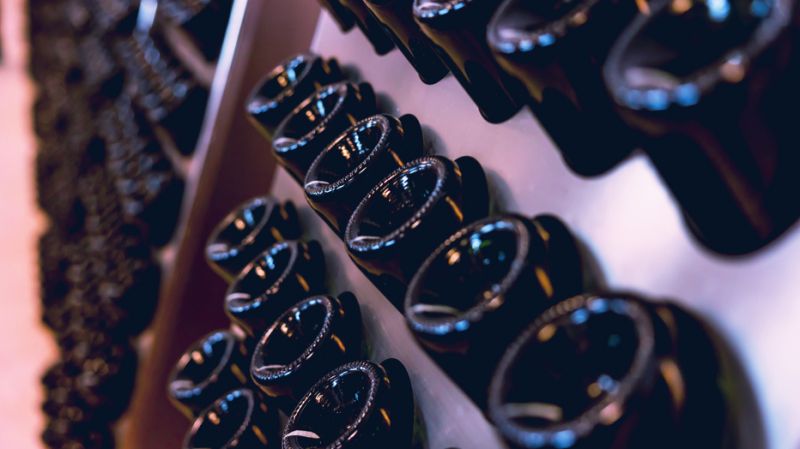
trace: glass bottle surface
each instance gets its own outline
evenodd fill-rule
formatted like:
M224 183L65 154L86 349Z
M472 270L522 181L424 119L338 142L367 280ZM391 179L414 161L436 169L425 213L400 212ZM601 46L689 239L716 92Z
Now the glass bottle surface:
M343 80L344 76L335 59L325 59L317 55L305 53L297 55L285 61L272 70L259 82L250 96L247 105L248 115L254 125L271 142L276 129L283 119L296 107L303 101L323 86Z
M564 224L553 217L529 219L516 215L502 215L477 221L459 230L442 243L422 264L410 283L405 299L405 315L408 326L432 357L480 407L484 407L491 376L505 349L539 314L559 301L584 291L582 257L574 238Z
M233 0L206 0L202 1L188 0L160 0L158 4L158 11L159 19L163 18L168 25L179 26L208 61L216 61L221 50L233 4Z
M582 448L666 448L680 446L717 448L738 447L730 411L739 405L729 395L726 372L722 368L718 351L702 325L694 318L674 305L650 303L633 296L611 295L584 295L570 298L548 310L511 345L503 358L492 382L489 395L489 414L501 433L513 447Z
M406 286L424 259L446 238L466 223L485 216L488 212L488 191L485 175L479 163L470 157L463 157L454 162L438 155L417 159L394 171L371 190L353 212L344 234L344 239L349 255L397 307L401 307Z
M413 16L413 0L363 0L377 20L381 23L398 48L415 69L423 82L427 84L434 84L444 78L449 72L439 56L435 47L428 37L421 31Z
M384 55L394 49L394 42L391 40L387 31L369 10L363 0L337 0L352 13L355 19L355 23L371 43L375 52L380 55Z
M279 242L298 238L301 233L296 210L293 203L289 201L282 203L269 195L251 199L243 203L227 215L213 230L206 246L206 258L210 266L221 276L229 282L233 281L243 268L267 248Z
M300 300L323 291L325 270L324 254L318 242L287 241L275 244L249 263L230 286L226 294L225 305L226 312L233 322L244 330L250 339L259 338L276 319Z
M216 401L197 418L186 435L183 445L183 449L273 449L279 447L279 423L277 414L274 410L258 400L254 392L248 389L238 389L227 393Z
M352 12L345 7L339 0L320 0L320 4L324 7L337 23L342 32L346 32L352 29L355 25L355 18Z
M376 113L377 106L374 93L369 83L363 83L357 86L348 82L343 82L324 86L297 106L281 123L276 130L273 142L274 153L278 160L301 185L311 163L336 137L362 119Z
M248 362L236 337L230 331L220 330L206 335L197 341L182 355L173 369L168 382L168 392L173 405L189 418L194 419L203 411L226 392L245 386L248 381Z
M301 400L290 416L282 435L282 449L298 449L324 447L340 447L344 449L374 448L403 449L411 447L414 416L414 405L413 394L406 370L398 360L390 359L378 364L365 361L352 362L339 367L322 377Z
M576 173L587 176L600 174L610 169L630 153L637 142L636 137L618 116L602 79L602 65L611 46L641 8L647 8L649 4L628 0L555 0L543 2L529 2L522 0L506 0L495 14L488 28L488 41L496 59L505 70L522 81L531 97L531 108L557 145L565 161Z
M352 293L346 292L337 298L321 295L302 300L279 317L261 337L253 353L250 375L255 383L267 397L269 401L278 405L285 413L290 414L297 402L319 378L337 366L357 359L361 356L362 342L362 324L358 301Z
M487 25L500 3L496 0L414 0L414 16L421 29L437 47L442 59L476 105L484 118L491 123L501 123L512 117L527 101L527 93L519 81L505 73L496 62L486 41Z
M714 251L725 254L743 254L751 252L774 240L800 217L800 206L791 199L800 186L800 177L796 176L800 158L796 150L800 143L791 114L785 114L800 101L800 92L795 81L800 75L798 35L796 2L781 0L699 1L667 2L646 15L638 16L613 47L604 69L606 83L624 119L647 136L643 147L682 208L689 228L702 243Z
M375 115L362 120L347 130L323 150L311 165L305 178L304 189L308 202L331 226L338 233L342 233L353 211L363 197L381 180L396 169L401 167L407 162L423 155L423 147L420 123L412 115L406 115L398 119L388 115Z

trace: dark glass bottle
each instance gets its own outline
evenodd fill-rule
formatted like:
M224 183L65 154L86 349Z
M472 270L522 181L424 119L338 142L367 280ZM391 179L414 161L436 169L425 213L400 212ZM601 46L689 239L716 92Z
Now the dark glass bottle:
M77 265L83 265L82 269L75 272L79 277L71 279L74 294L79 298L83 298L83 313L92 315L107 326L123 331L128 335L136 335L146 328L154 314L157 304L161 273L148 246L137 228L125 223L118 196L110 176L102 161L102 156L90 147L76 183L81 207L86 212L78 244L84 251L75 254Z
M407 372L399 361L390 358L379 365L371 362L361 361L346 364L328 373L316 383L300 401L290 417L282 435L282 449L299 449L321 447L338 447L344 449L361 449L372 448L403 449L411 447L414 416L414 405L413 394Z
M252 338L260 337L276 319L300 300L323 291L325 266L322 248L318 242L288 241L274 244L246 266L229 288L226 295L225 308L232 321L238 325Z
M180 27L197 47L207 60L214 61L218 58L223 42L234 0L159 0L158 5L158 13L160 17L166 19L166 23Z
M371 190L353 212L344 234L344 240L351 258L368 274L383 292L397 307L401 307L406 285L426 257L446 238L465 224L485 216L488 212L488 191L484 173L479 163L470 157L462 157L454 162L438 155L418 159L393 172Z
M37 93L33 106L33 126L35 134L43 141L48 143L61 139L68 133L71 121L69 113L69 101L67 91L61 86L54 86L52 89L45 87Z
M99 215L92 214L87 215L87 229L97 223L97 230L88 232L79 244L88 246L89 250L86 256L88 265L86 277L79 282L78 289L86 292L98 309L95 313L109 313L106 319L130 335L138 335L148 326L154 316L157 305L161 276L161 268L155 261L149 248L135 228L128 226L117 227L119 218L109 214L107 223L103 224Z
M82 334L78 332L71 334L75 337L66 342L63 338L60 344L63 358L70 374L70 387L77 397L97 415L108 421L113 421L119 418L128 407L132 396L138 364L137 354L128 341L110 337L108 333L88 330Z
M56 229L50 228L40 237L38 246L40 278L40 298L44 309L62 303L69 291L70 285L65 272L69 267L69 257L70 245L62 239Z
M419 75L421 80L427 84L434 84L446 76L448 71L430 40L420 29L413 16L413 0L363 0L378 21L383 25L399 49L412 65Z
M696 319L672 304L656 304L625 296L611 295L604 296L585 295L571 298L548 310L510 346L503 358L492 382L489 397L489 414L502 434L514 448L608 448L737 447L723 390L729 387L716 349L703 326Z
M61 389L48 393L48 400L42 408L46 415L46 426L42 434L42 440L49 447L55 447L67 449L111 449L115 447L113 435L110 431L113 423L108 421L104 416L98 414L77 397L73 391Z
M355 18L352 12L342 5L342 3L338 0L319 0L320 4L328 11L343 32L349 31L351 29L355 26Z
M373 46L374 51L380 55L390 52L394 47L394 43L390 38L386 30L376 18L371 13L365 4L363 0L338 0L342 5L351 11L355 19L355 23L361 30Z
M257 396L250 389L239 389L230 392L221 397L202 413L194 422L184 440L183 449L273 449L279 447L279 423L276 411L258 400Z
M168 383L169 397L176 408L189 418L193 419L228 391L245 386L248 382L249 363L237 338L229 331L219 330L210 333L192 344L180 358L171 373Z
M116 98L122 91L124 79L124 72L122 68L115 60L109 48L99 35L91 34L80 41L77 48L81 75L82 87L92 104L102 104L108 100Z
M102 423L89 427L76 426L73 422L64 419L49 420L41 436L42 441L49 447L68 449L114 449L116 446L114 436L108 423Z
M184 182L165 153L152 128L141 111L135 106L129 95L122 95L98 117L98 134L102 139L106 154L105 163L116 187L123 212L128 220L142 229L149 243L159 247L167 244L173 236L179 220L184 189Z
M317 55L305 53L297 55L285 61L272 70L259 82L250 96L247 104L248 114L253 124L268 140L272 141L276 129L283 119L304 100L308 98L323 86L344 80L344 76L336 59L325 59Z
M525 2L521 0L506 0L496 13L489 26L488 35L489 44L501 66L524 83L532 100L532 109L558 146L566 163L577 173L583 175L598 175L610 169L631 152L636 142L633 135L617 114L602 78L602 65L612 44L639 11L638 6L648 4L625 0Z
M85 212L79 201L77 180L79 175L78 154L85 143L87 122L92 122L84 113L84 108L62 108L58 122L58 132L44 138L36 157L37 201L56 227L66 234L74 234L82 228L85 217ZM69 96L68 101L74 101Z
M187 155L193 153L198 141L204 120L209 91L178 61L172 52L171 47L163 41L163 37L157 34L145 34L141 32L135 32L129 37L119 40L115 48L118 59L125 67L134 98L152 123L162 126L167 132L180 152Z
M270 196L261 196L249 200L241 204L224 218L213 230L206 245L206 259L211 267L228 282L232 282L240 273L245 266L256 258L265 249L279 242L300 238L301 231L296 210L293 203L289 201L282 203Z
M525 90L519 81L505 73L496 62L486 41L487 26L493 14L499 5L499 0L414 0L414 15L422 30L438 47L444 61L475 103L485 119L492 123L500 123L512 117L527 101Z
M357 85L347 82L343 82L325 86L299 104L282 122L276 130L273 146L277 159L300 184L302 182L310 165L326 146L340 134L363 118L376 113L376 99L371 86L367 82Z
M90 441L93 433L101 432L111 425L109 418L93 409L74 389L74 380L75 372L71 372L63 362L58 362L48 370L42 380L42 384L45 388L45 400L41 407L47 421L46 427L42 435L44 441L51 445L61 447L68 441L78 439Z
M65 371L63 362L59 362L49 369L43 381L45 393L45 399L41 406L41 410L48 419L62 419L71 421L75 423L100 423L104 422L103 416L94 416L92 408L72 389L72 379Z
M734 2L690 1L676 7L666 4L654 8L651 14L638 16L613 47L604 70L606 82L626 121L648 136L644 148L683 209L690 228L703 243L714 251L729 254L739 254L754 251L776 238L800 217L800 205L793 198L800 187L800 178L796 174L800 161L800 140L792 114L785 114L800 102L800 90L796 82L800 74L800 28L790 22L798 17L796 2L786 1L739 0Z
M113 38L117 36L130 34L136 25L139 1L127 0L92 0L87 2L88 7L91 12L96 32L109 38Z
M322 151L310 166L304 182L304 190L309 203L331 226L338 233L343 232L352 213L360 201L376 184L405 163L423 155L423 144L420 124L414 116L406 115L399 119L388 115L375 115L358 122L342 134Z
M127 238L123 233L114 231L106 234L94 233L80 237L71 248L70 261L66 273L71 288L63 301L64 307L60 325L56 329L60 335L67 331L73 321L79 326L89 326L93 329L113 330L116 336L125 337L138 335L150 322L157 306L160 277L160 269L151 258L148 247ZM91 216L88 221L95 221Z
M411 281L405 299L405 316L410 329L433 357L479 406L485 406L486 394L492 374L505 349L539 314L559 301L584 291L582 257L575 239L561 221L551 216L536 217L532 220L516 215L503 215L474 222L449 237L427 258Z
M260 339L254 351L251 364L251 376L253 380L271 402L276 404L287 414L291 413L297 402L323 375L339 365L361 358L362 327L360 310L357 299L352 293L346 292L336 298L329 296L314 296L303 300L288 310L275 321Z

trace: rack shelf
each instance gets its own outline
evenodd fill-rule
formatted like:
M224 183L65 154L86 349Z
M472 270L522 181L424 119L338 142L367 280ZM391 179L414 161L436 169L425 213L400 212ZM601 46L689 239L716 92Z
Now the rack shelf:
M186 186L180 220L173 241L157 254L163 269L160 300L155 320L140 342L140 365L132 404L121 428L121 447L128 449L160 447L179 447L188 426L187 420L170 406L166 397L166 378L178 356L190 342L214 328L225 326L227 321L222 311L222 302L225 286L205 265L202 251L210 225L237 202L248 196L266 191L274 169L272 161L264 156L263 142L243 119L243 103L249 89L263 72L291 54L308 49L319 9L313 0L294 0L288 9L281 0L235 0L225 40L212 81L205 120L197 148L191 158L181 158L178 170L184 172ZM279 17L268 12L279 8L286 11ZM282 42L280 46L271 45L278 39ZM242 176L229 176L234 171Z
M201 253L208 230L230 207L247 197L270 190L274 196L295 201L308 237L321 241L327 255L331 293L352 290L360 300L373 358L398 357L409 369L421 415L428 432L428 449L505 447L483 415L414 342L401 316L349 260L341 242L306 205L301 188L283 171L275 172L268 145L247 125L241 104L257 78L287 56L308 49L335 58L363 80L372 83L385 110L394 114L414 113L422 122L427 140L437 153L452 158L467 155L476 157L487 171L493 196L500 209L528 214L557 213L595 251L611 287L639 291L650 297L671 297L707 318L727 339L743 361L762 410L742 430L765 427L767 449L796 449L800 443L800 429L794 421L800 414L800 361L776 349L800 338L796 255L800 253L800 233L796 229L762 252L746 258L724 259L707 254L689 235L671 198L646 158L636 154L612 172L596 179L580 179L567 170L546 134L526 109L503 125L486 124L452 76L434 86L424 86L398 51L378 57L360 32L342 33L324 13L314 33L318 8L314 0L237 0L211 93L206 126L199 147L187 169L187 191L176 241L163 254L165 273L161 304L152 331L150 356L143 360L124 448L177 447L189 423L169 406L165 393L167 372L185 346L203 333L227 324L221 306L225 286L206 266Z

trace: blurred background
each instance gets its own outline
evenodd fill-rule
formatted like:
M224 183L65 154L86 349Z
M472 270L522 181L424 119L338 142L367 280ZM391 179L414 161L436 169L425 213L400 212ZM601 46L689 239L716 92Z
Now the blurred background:
M2 150L0 154L0 202L4 208L0 228L0 244L3 250L0 256L0 283L2 310L0 317L0 419L1 424L0 443L3 447L40 448L39 438L44 422L39 407L42 400L42 390L38 380L48 364L56 358L55 342L48 335L39 319L38 284L36 261L37 236L43 229L45 220L35 206L34 178L35 138L33 133L30 112L33 100L33 86L26 72L27 44L25 37L24 0L1 0L0 7L2 34L2 62L0 66L0 138Z

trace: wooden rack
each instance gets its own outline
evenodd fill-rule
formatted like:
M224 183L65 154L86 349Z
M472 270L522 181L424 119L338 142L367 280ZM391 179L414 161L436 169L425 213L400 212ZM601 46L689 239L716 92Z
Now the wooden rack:
M414 342L401 316L347 258L342 243L306 205L301 188L282 171L275 172L269 146L247 123L243 109L244 99L260 76L290 55L309 49L337 60L352 73L373 84L385 111L396 114L414 113L421 121L427 141L440 154L452 158L471 154L485 166L498 209L526 214L553 213L559 215L596 254L612 288L640 291L650 297L672 297L709 319L737 351L753 384L761 414L741 428L745 431L764 425L767 449L796 449L800 444L800 400L800 360L780 351L785 344L800 340L800 290L797 286L797 257L800 252L800 232L795 230L767 249L747 258L725 259L707 254L690 236L673 201L646 158L637 154L610 173L595 179L581 179L568 171L546 134L527 109L500 126L486 123L452 76L433 86L424 86L397 50L379 58L359 31L343 34L325 14L317 25L318 8L315 0L237 0L212 87L206 125L198 148L187 169L187 190L176 240L162 255L165 271L161 302L142 364L123 449L178 448L189 423L171 408L166 398L166 377L177 357L194 339L215 328L228 326L222 307L225 284L206 267L202 250L211 227L234 205L253 195L266 192L296 202L307 237L319 240L325 248L331 292L354 291L362 305L366 331L375 361L389 356L401 359L410 371L417 401L428 435L428 449L505 447L483 415Z

